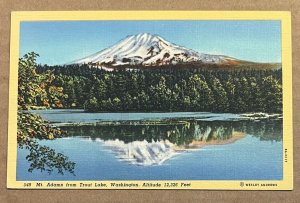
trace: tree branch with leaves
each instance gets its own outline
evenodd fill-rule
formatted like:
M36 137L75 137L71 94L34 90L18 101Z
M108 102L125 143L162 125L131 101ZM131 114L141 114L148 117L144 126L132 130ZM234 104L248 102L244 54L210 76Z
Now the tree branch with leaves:
M30 167L27 171L31 172L35 169L42 171L46 171L50 174L55 168L59 174L63 174L67 171L74 175L75 162L69 161L68 157L60 153L56 153L55 150L45 146L41 146L37 141L44 139L50 140L61 137L66 135L66 132L49 124L49 122L45 121L39 116L31 113L29 110L36 106L42 106L46 108L52 107L59 108L63 107L61 100L67 96L63 92L63 88L52 85L55 77L52 71L47 71L41 74L36 74L36 59L39 55L33 52L27 54L22 58L19 59L18 79L18 117L17 115L18 122L17 141L19 148L25 148L29 150L29 154L25 157L30 163Z

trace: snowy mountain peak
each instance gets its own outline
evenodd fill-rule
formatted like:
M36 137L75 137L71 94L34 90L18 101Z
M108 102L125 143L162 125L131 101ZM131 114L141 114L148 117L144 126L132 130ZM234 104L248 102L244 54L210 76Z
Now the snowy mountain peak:
M155 66L183 63L196 62L219 64L235 61L236 59L224 56L204 54L199 53L193 50L175 44L168 41L157 35L153 35L148 33L138 33L140 34L128 36L114 45L92 55L79 60L74 61L70 64L90 64L100 66L134 65Z

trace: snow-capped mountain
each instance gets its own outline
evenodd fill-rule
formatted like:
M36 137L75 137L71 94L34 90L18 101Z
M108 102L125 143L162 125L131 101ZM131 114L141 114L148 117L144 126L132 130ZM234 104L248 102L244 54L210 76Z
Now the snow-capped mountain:
M230 57L219 55L214 55L199 53L193 50L175 44L168 41L157 35L152 35L148 33L142 33L135 35L127 36L127 37L111 47L105 49L92 55L86 57L72 62L69 64L78 64L107 65L113 66L124 65L135 65L154 66L183 63L196 62L214 64L236 64L239 60Z

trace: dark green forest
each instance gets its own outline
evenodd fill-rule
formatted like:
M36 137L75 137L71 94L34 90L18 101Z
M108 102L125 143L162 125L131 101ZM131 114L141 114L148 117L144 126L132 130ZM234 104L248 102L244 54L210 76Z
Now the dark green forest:
M38 73L44 73L51 70L55 77L53 84L58 87L62 87L63 91L66 95L62 100L62 106L65 108L83 108L87 111L92 112L97 112L138 111L142 112L159 111L169 112L174 111L196 111L219 112L230 112L234 113L249 112L261 112L278 113L282 112L282 74L281 69L253 69L249 68L237 69L210 69L198 67L179 69L181 68L162 68L140 69L128 70L120 69L112 71L107 71L86 65L54 66L40 65L36 68Z

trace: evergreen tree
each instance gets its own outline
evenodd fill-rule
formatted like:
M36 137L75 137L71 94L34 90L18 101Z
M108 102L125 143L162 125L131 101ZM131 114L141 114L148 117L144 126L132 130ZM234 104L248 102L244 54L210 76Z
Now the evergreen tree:
M229 108L229 104L226 91L224 89L218 78L215 77L212 82L212 86L211 88L213 93L214 101L212 109L217 112L228 112Z
M97 112L99 109L98 100L94 97L88 100L84 103L84 108L86 111L93 112Z
M282 110L282 87L279 83L278 80L275 79L271 76L267 76L269 77L264 77L262 81L263 88L262 91L262 95L264 95L263 101L264 107L264 111L269 112L281 112Z

